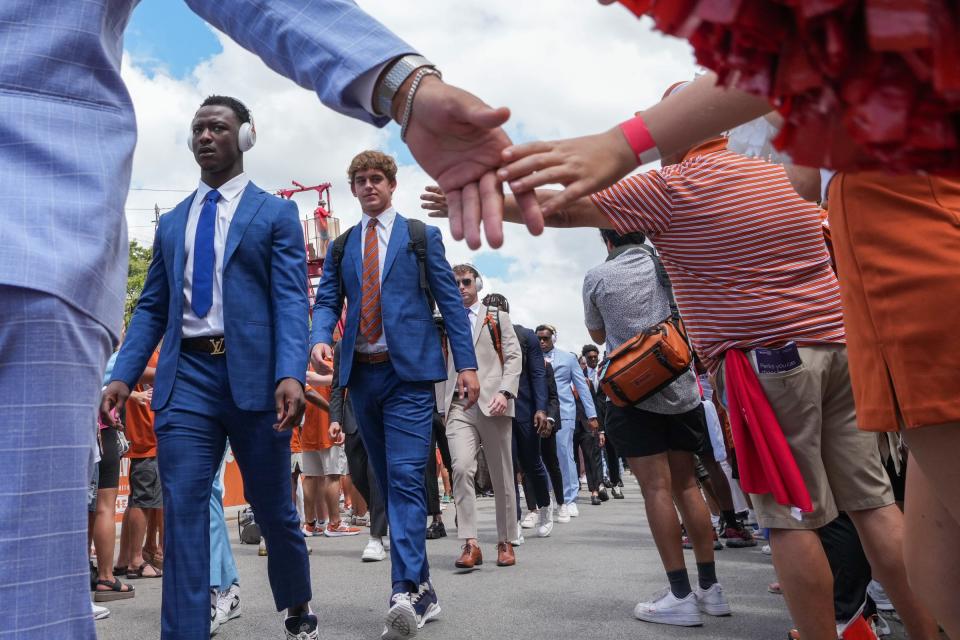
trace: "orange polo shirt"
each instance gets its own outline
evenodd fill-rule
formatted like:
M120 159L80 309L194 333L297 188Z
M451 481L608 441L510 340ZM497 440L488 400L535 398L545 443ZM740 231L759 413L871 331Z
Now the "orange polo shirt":
M130 398L126 403L125 433L130 443L130 448L128 452L128 457L134 459L154 457L157 455L157 443L154 428L154 413L148 405L143 405ZM156 368L159 357L158 349L150 357L147 366L151 368ZM135 386L134 391L142 392L145 388L139 384Z

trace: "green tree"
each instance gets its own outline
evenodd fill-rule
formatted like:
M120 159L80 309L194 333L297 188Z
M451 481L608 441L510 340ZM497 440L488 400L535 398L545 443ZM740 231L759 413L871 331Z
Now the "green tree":
M135 240L129 242L129 263L124 321L128 324L143 289L148 269L152 259L152 248L141 245Z

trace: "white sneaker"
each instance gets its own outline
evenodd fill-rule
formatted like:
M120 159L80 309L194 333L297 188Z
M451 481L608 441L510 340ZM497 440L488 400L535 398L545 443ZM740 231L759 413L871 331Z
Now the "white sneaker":
M700 611L712 616L729 616L732 612L721 585L715 582L709 589L703 590L698 587L695 591L698 604Z
M526 515L521 521L520 526L524 529L530 529L535 527L539 518L539 515L537 511L529 511Z
M578 517L580 514L576 503L571 503L568 505L568 511L571 518Z
M382 541L378 538L371 537L363 551L361 558L363 562L376 562L384 560L386 557L386 553Z
M768 556L772 554L771 546L768 543L767 545L763 545L761 548L761 553Z
M221 624L218 614L217 604L218 594L217 590L210 588L210 636L212 636L216 634Z
M416 636L418 628L418 623L416 615L411 599L410 594L406 593L393 594L390 602L391 604L385 619L381 640L404 640Z
M682 626L699 626L703 623L698 604L697 596L693 591L683 599L679 599L673 595L669 586L653 596L650 601L637 603L633 613L637 619L654 623Z
M95 620L100 620L110 617L110 611L106 607L100 606L92 602L92 613Z
M241 615L241 607L240 588L238 584L233 584L227 591L223 591L218 594L217 606L217 617L221 625Z
M568 506L567 504L561 504L558 509L557 514L556 521L560 523L568 523L571 521L571 517Z
M874 601L878 610L883 611L894 611L895 609L881 584L875 580L871 580L867 588L867 593Z
M554 524L552 514L552 506L547 506L547 507L540 509L537 530L536 532L538 537L544 538L549 536L552 532Z
M521 529L518 525L518 538L510 541L513 547L518 547L524 544L525 540Z

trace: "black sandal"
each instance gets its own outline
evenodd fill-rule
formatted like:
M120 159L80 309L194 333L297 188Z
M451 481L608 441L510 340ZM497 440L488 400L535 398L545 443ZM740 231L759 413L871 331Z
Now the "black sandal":
M110 590L104 590L96 589L94 592L94 602L104 602L132 598L135 594L135 588L131 585L125 585L116 577L113 581L105 580L97 580L97 586L105 586L110 587Z
M144 562L135 570L128 569L126 573L126 579L144 579L161 578L163 574L161 569L158 568L148 562ZM156 575L144 575L144 570L148 567L153 569Z

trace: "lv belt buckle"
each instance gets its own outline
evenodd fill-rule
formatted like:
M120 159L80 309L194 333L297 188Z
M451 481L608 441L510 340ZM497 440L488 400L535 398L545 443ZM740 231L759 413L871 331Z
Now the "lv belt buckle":
M209 352L213 355L221 355L225 354L224 338L222 336L217 338L210 338L211 352Z

